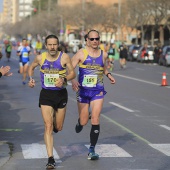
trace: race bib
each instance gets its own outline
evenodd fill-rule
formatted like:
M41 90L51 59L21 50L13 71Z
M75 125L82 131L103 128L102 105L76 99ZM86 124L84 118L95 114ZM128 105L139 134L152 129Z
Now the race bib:
M44 85L47 87L57 87L55 85L59 78L59 74L44 74Z
M22 53L23 58L28 58L28 53L27 52L23 52L23 55Z
M84 78L82 84L83 87L96 87L97 81L97 75L84 75Z

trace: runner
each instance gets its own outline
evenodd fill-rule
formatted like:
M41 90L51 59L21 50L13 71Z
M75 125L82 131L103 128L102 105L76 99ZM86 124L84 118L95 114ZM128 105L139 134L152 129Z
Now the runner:
M42 48L42 41L41 43L40 39L37 39L36 45L35 48L34 54L39 55L37 54L41 54Z
M99 32L95 30L91 30L88 32L87 45L88 43L88 48L84 49L80 49L73 57L72 59L73 67L79 66L79 74L78 81L74 80L72 80L72 87L74 91L77 91L77 97L79 116L78 122L75 128L76 133L80 133L83 128L83 126L87 124L89 119L89 107L91 107L91 125L90 140L90 144L88 156L88 159L93 160L99 159L99 155L95 152L95 147L98 140L100 129L100 113L102 109L104 98L106 92L104 88L103 79L103 74L107 76L110 80L111 84L115 84L115 80L111 74L107 71L106 67L107 53L102 50L98 49L100 40Z
M12 45L10 41L9 40L5 46L5 48L6 56L9 63L11 55L12 49Z
M58 51L59 41L58 37L54 35L48 35L45 40L45 44L47 51L41 54L36 56L36 57L30 66L29 70L29 74L30 78L29 84L30 88L35 86L35 81L32 77L34 70L39 64L40 68L40 73L42 90L40 91L39 106L41 108L42 116L44 120L45 131L44 134L44 138L47 150L48 157L48 162L46 167L50 169L55 169L55 162L53 154L53 137L52 132L54 131L56 133L62 130L63 124L64 122L68 97L66 88L67 82L75 77L75 72L71 63L70 57L64 52ZM66 75L66 68L68 73Z
M116 44L115 43L111 43L110 45L109 43L109 47L107 51L108 53L108 57L109 59L108 62L109 60L108 67L110 70L111 72L113 70L114 66L114 60L116 49Z
M19 73L22 74L22 82L24 86L26 84L27 70L28 72L29 62L30 48L31 47L27 46L27 40L25 39L22 40L22 45L18 47L17 54L19 57L19 64L20 70L19 68Z

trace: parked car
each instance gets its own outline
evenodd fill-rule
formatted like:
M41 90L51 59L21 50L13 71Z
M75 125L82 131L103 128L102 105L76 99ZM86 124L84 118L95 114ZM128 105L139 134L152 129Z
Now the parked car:
M160 53L158 64L160 65L169 66L170 64L170 46L166 46L164 47L163 48L161 55Z
M140 46L138 45L132 45L129 47L127 60L130 61L138 60L137 59L137 57L139 53Z
M81 41L77 39L73 39L75 40L71 40L69 43L69 51L75 53L79 50L79 47L81 43Z
M145 49L142 45L139 49L139 53L137 57L137 61L140 62L153 62L154 60L154 51L153 47L149 46L148 45Z

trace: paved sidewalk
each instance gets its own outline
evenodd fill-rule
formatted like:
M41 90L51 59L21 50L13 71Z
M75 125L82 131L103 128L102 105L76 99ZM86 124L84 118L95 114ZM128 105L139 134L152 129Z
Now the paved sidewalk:
M2 167L10 158L10 150L9 146L6 142L0 141L0 167Z

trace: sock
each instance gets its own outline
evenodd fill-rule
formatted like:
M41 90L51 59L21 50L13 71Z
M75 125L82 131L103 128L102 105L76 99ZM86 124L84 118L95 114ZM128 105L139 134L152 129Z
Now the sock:
M82 125L80 123L80 117L78 120L78 123L81 127Z
M94 148L98 140L99 135L100 131L100 125L92 125L90 135L90 140L91 146L89 146Z

